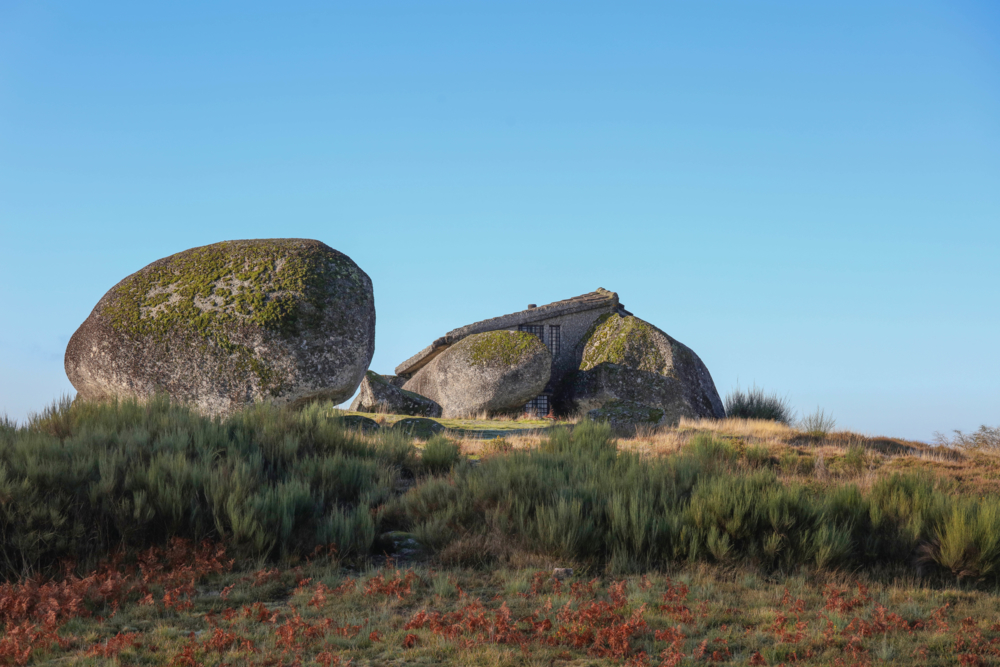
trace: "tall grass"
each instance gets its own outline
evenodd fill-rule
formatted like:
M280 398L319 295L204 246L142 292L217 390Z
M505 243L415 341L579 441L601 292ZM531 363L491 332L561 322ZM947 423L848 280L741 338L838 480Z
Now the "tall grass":
M341 428L336 420L327 418L328 407L314 405L297 412L261 405L222 421L205 418L162 398L147 402L75 403L60 401L19 428L6 422L0 430L0 576L42 566L67 557L85 560L121 546L133 550L164 542L169 537L224 539L237 553L258 556L308 552L317 546L335 543L342 556L367 554L375 535L375 509L387 501L398 476L416 466L415 450L407 439L394 433L365 438Z
M802 418L798 423L798 427L803 431L815 436L824 437L835 428L836 422L833 416L826 414L825 410L818 408L815 412Z
M748 389L742 390L738 387L726 396L725 403L726 417L731 418L769 420L788 425L792 423L794 416L793 412L786 400L780 397L775 393L768 393L755 385Z
M935 442L940 445L970 449L983 449L1000 450L1000 427L991 427L982 424L979 429L970 433L965 433L960 430L953 431L954 435L951 439L941 433L935 433Z
M444 560L477 564L516 558L566 562L623 572L657 568L680 562L752 563L784 572L801 566L852 569L882 566L943 572L963 580L997 580L1000 573L1000 499L963 497L938 479L914 474L883 476L866 488L832 479L812 456L772 456L766 448L714 433L699 433L675 453L653 457L619 449L608 425L584 421L571 430L557 428L534 450L497 451L477 462L465 461L456 445L440 435L427 441L421 458L407 437L391 430L368 436L343 429L328 406L311 405L297 411L258 405L224 420L205 419L163 398L144 403L58 403L22 426L0 420L0 579L73 558L85 564L121 547L135 552L175 537L224 540L234 554L257 558L300 557L331 543L345 557L369 556L380 532L405 530ZM870 452L856 445L842 458L843 470L867 468ZM791 469L792 481L776 472Z
M950 489L929 477L911 474L882 477L866 492L853 484L833 485L818 493L814 484L780 482L768 459L753 447L740 451L733 443L706 435L697 436L676 455L650 458L617 449L608 426L584 422L571 431L556 431L537 451L517 451L483 460L478 467L457 466L449 480L431 479L415 486L399 502L415 533L434 549L447 550L457 543L498 546L497 559L512 545L563 562L604 563L617 570L654 568L680 561L750 562L786 571L803 565L822 568L866 568L876 565L910 568L922 561L961 578L996 578L1000 562L1000 525L1000 501L981 502L953 495ZM864 456L859 452L853 455L863 466Z

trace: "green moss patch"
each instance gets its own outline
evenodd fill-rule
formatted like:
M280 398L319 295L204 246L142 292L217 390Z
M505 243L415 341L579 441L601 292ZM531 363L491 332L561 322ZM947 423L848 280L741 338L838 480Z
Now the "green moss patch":
M608 421L614 423L629 423L636 424L643 423L658 424L663 417L665 413L662 409L651 407L630 401L619 400L607 403L600 408L589 412L587 416L596 421Z
M568 423L542 419L494 420L490 419L482 420L465 419L425 418L439 424L448 430L461 434L474 435L484 433L537 431L559 426L566 426ZM384 420L386 426L390 426L403 420L415 418L407 415L382 414L355 412L348 412L344 414L364 416Z
M525 359L543 345L536 336L523 332L500 330L470 336L463 341L467 348L468 357L472 365L497 368L513 366Z
M367 298L367 290L359 270L348 257L317 241L290 239L228 241L185 251L157 261L127 278L115 288L101 314L111 328L135 340L151 338L158 342L200 339L206 354L215 348L236 361L237 369L257 376L262 385L276 391L276 375L266 362L258 358L254 351L234 340L229 332L238 327L250 326L285 336L296 335L302 327L319 323L332 291L336 290L338 297L360 302Z
M580 370L589 370L602 363L610 363L627 366L639 370L662 373L666 363L659 349L656 339L658 332L653 326L633 316L622 317L614 314L607 314L598 319L583 340L584 352Z

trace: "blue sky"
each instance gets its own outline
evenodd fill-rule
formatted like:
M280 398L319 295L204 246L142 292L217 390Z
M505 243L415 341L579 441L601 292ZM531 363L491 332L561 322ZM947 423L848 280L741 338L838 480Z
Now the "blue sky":
M927 440L936 432L1000 423L1000 4L989 2L724 2L626 3L537 2L93 3L8 0L0 6L0 385L0 411L19 419L72 390L61 365L66 342L102 295L120 279L158 258L198 245L236 238L303 237L319 239L352 257L374 280L378 325L373 370L388 372L435 337L462 324L605 287L617 291L628 308L694 349L709 366L721 395L751 382L780 393L804 414L822 405L844 428Z

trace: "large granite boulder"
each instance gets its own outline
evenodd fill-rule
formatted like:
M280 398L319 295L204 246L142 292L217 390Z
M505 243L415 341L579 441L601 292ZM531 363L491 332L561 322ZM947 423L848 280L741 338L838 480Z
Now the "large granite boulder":
M226 415L258 400L285 403L320 398L340 402L350 397L361 381L374 353L375 311L371 279L348 257L316 240L298 239L236 240L195 248L158 260L126 278L106 293L68 343L65 358L66 373L84 401L118 397L146 398L162 392L208 415Z
M576 352L580 369L568 375L559 393L561 401L571 409L583 412L593 410L613 401L626 401L665 411L660 423L675 424L682 418L721 418L725 416L724 408L708 369L693 351L650 324L633 316L614 313L600 317L580 342Z
M433 436L444 432L447 428L438 422L428 418L416 417L409 417L398 421L390 426L390 430L401 432L411 437L423 439L428 439Z
M606 403L600 407L587 411L587 418L593 421L608 422L615 430L633 430L640 425L658 426L662 421L665 415L664 410L647 406L631 401L614 400Z
M447 349L422 368L404 385L404 389L429 398L441 406L445 418L472 416L483 412L492 413L517 410L543 391L550 378L551 368L551 355L548 349L536 336L523 332L500 330L467 336Z
M351 411L374 413L378 412L392 414L428 417L442 417L442 408L437 403L423 396L400 388L390 383L389 379L382 376L372 371L368 371L361 383L359 393L349 407Z

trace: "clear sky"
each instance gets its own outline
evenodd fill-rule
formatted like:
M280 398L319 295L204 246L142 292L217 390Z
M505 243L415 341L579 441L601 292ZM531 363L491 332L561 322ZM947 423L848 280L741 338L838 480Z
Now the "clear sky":
M693 348L709 367L721 395L751 382L785 396L803 414L822 406L844 428L927 440L934 433L1000 422L1000 2L966 0L598 3L578 2L59 2L3 0L0 13L0 411L18 420L72 390L63 370L64 345L102 295L120 279L165 255L225 239L293 237L316 238L351 256L374 280L378 324L373 370L385 372L455 326L605 287L618 292L627 308Z

